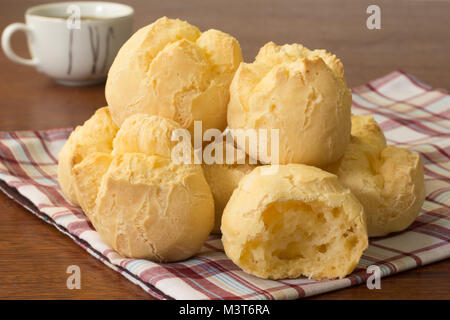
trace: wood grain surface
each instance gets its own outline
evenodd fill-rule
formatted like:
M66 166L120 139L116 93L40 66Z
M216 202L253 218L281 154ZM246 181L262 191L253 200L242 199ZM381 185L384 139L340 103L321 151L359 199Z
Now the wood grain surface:
M126 1L135 8L135 30L162 16L185 19L203 30L214 28L230 33L240 41L245 61L252 61L261 46L270 40L280 44L298 42L312 48L326 48L340 57L344 64L346 76L350 86L356 86L400 68L434 87L450 89L450 1L405 0L389 1L281 0L235 0L229 1L203 0ZM149 295L76 245L66 236L28 212L5 195L0 193L0 299L151 299ZM0 130L46 129L75 126L88 118L95 109L106 104L103 85L88 87L62 87L32 68L13 63L1 52L0 57ZM317 296L312 299L450 299L450 261L445 261L402 273L382 280L382 290L369 290L363 285ZM28 7L48 1L26 0L0 0L0 31L12 22L23 22L25 11ZM378 4L381 9L381 30L366 29L366 9L369 4ZM80 290L68 290L66 268L70 265L77 265L81 268L82 286ZM29 56L24 35L19 34L13 38L13 47L24 56Z

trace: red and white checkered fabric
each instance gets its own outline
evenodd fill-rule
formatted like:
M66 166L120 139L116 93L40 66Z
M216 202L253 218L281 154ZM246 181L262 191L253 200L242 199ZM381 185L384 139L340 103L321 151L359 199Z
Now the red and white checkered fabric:
M359 264L352 274L343 279L317 282L304 278L280 281L264 280L244 273L225 256L220 239L211 235L198 256L179 263L156 263L140 259L126 259L107 246L102 240L79 208L72 205L65 200L58 185L56 175L57 155L72 129L32 131L0 132L0 179L4 181L0 186L3 191L30 211L70 237L92 255L142 288L154 297L162 299L292 299L309 296L350 286L365 282L370 274L366 273L366 267L374 264L380 266L383 277L450 257L450 102L450 96L443 90L432 89L404 72L397 71L362 86L353 89L353 114L373 114L384 131L389 143L404 146L420 153L425 169L426 199L419 217L406 231L381 238L372 239Z

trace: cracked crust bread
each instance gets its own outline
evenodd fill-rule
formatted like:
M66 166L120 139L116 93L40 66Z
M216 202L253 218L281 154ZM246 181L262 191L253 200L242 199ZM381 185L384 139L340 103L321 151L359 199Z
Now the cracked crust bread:
M112 149L111 153L94 152L85 157L83 161L74 166L73 171L76 192L81 197L80 205L104 241L123 256L134 258L143 258L155 261L177 261L187 259L198 252L214 226L214 205L212 195L204 176L200 165L182 164L171 160L171 150L176 146L170 139L173 130L182 128L176 122L161 117L137 114L127 119L114 138L110 142Z
M195 255L199 251L212 229L214 222L214 205L212 195L203 175L201 166L177 164L164 157L154 155L150 156L142 153L126 153L113 158L112 162L101 182L96 201L96 208L93 214L93 223L97 230L105 241L121 254L128 257L149 259L155 261L170 262L183 260Z
M351 93L346 85L342 64L337 57L323 50L310 50L299 44L279 46L271 41L261 48L254 62L250 64L242 63L236 72L230 87L230 101L228 107L227 118L230 129L279 129L279 164L299 163L322 167L338 160L343 154L350 140L351 120L350 121ZM237 133L233 133L240 148L247 151L251 157L263 161L264 157L248 148L241 142ZM269 137L267 145L269 159L266 163L276 163L276 159L270 155L271 142Z
M277 279L296 278L302 275L317 280L339 278L343 278L355 268L368 243L363 207L349 189L343 187L335 175L314 167L298 164L279 165L275 174L264 174L266 166L260 166L244 177L234 191L224 211L222 219L222 240L226 254L231 260L246 272L262 278Z
M343 185L351 189L355 195L363 205L365 211L369 236L383 236L393 232L399 232L411 225L418 215L425 199L424 173L422 164L419 155L406 149L393 146L387 146L384 134L372 116L360 116L352 115L352 134L351 141L342 159L330 166L327 170L336 174Z
M213 163L211 164L203 163L202 166L205 178L210 187L214 199L215 213L215 224L212 232L216 234L220 234L220 228L223 211L235 188L237 188L239 181L247 174L255 168L258 164L250 164L249 159L242 150L237 150L233 144L223 141L219 143L212 142L209 146L216 145L212 148L221 148L223 151L223 159L222 163ZM234 153L231 156L227 151L227 148Z
M121 48L110 69L105 89L106 99L110 107L113 119L120 126L126 118L135 113L142 113L157 115L177 121L181 126L193 132L193 121L201 120L204 129L216 128L222 131L226 126L226 112L229 99L229 86L233 76L242 59L241 49L237 40L231 36L218 30L211 29L202 33L198 28L184 21L163 17L151 24L138 30Z
M73 168L80 163L91 154L98 153L110 154L112 150L112 141L119 129L111 118L109 108L103 107L97 110L91 118L86 121L83 125L76 127L61 150L58 156L58 166L57 173L59 184L65 197L75 205L79 205L81 200L75 189L75 185L73 172Z

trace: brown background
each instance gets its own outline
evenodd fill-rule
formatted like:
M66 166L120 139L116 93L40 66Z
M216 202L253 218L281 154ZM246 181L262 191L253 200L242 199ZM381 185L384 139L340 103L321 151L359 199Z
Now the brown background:
M436 87L450 89L450 1L403 0L399 1L344 1L242 0L238 1L188 0L127 1L135 10L135 30L162 16L185 19L203 29L215 28L230 33L240 41L246 62L252 61L259 48L270 40L280 44L298 42L312 48L325 48L339 56L344 63L346 76L350 86L356 86L400 68L416 76L424 82ZM149 299L149 295L92 257L68 238L32 215L4 195L0 193L0 298L78 299L83 298L112 299ZM0 130L41 129L75 126L88 118L96 108L105 105L103 85L73 88L59 86L33 69L10 62L2 52L0 56ZM317 299L405 299L450 299L450 262L446 261L410 271L382 280L382 290L368 290L364 285L318 296ZM0 0L0 31L13 22L23 22L25 8L48 1L14 0ZM367 30L366 25L366 9L370 3L381 6L382 30ZM82 290L66 290L66 267L74 264L81 267ZM27 55L24 35L16 35L13 42L14 48L23 55Z

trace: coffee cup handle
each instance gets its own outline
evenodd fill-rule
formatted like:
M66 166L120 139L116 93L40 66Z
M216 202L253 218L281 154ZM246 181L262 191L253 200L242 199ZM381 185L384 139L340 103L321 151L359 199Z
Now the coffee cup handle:
M39 62L37 58L33 57L30 59L26 59L19 56L13 51L10 40L12 35L17 31L24 31L31 40L33 36L33 30L25 24L21 23L13 23L5 28L2 34L1 41L2 47L7 57L13 61L24 65L31 66L37 66Z

